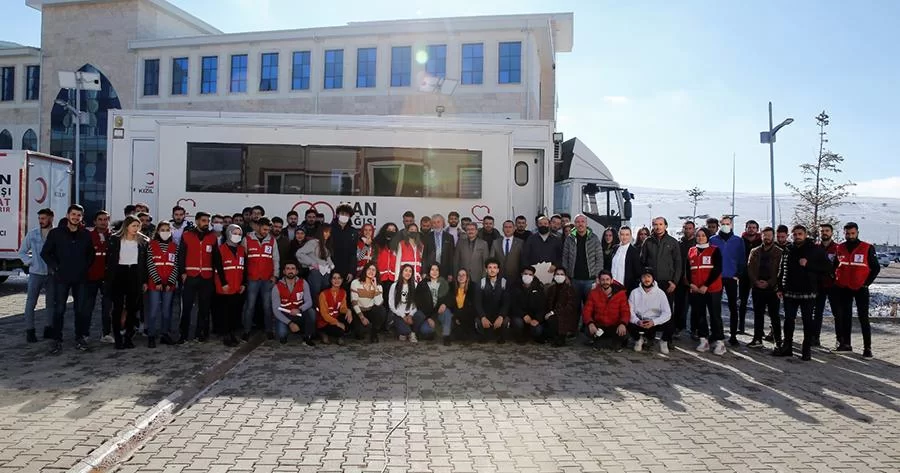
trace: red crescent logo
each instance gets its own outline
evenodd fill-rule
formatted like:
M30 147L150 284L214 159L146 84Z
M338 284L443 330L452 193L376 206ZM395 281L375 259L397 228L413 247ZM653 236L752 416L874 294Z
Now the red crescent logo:
M154 180L155 173L151 172L147 172L146 174L148 177L148 181L147 179L146 183L148 186L152 186L153 185L155 181Z
M471 213L475 219L476 219L480 222L483 221L483 218L491 214L491 210L489 206L483 205L474 205L471 209Z
M48 192L48 185L43 177L38 177L35 182L41 185L41 189L42 188L40 197L36 198L35 202L39 204L43 204L47 198Z
M334 217L334 208L330 203L323 201L312 202L305 200L299 201L293 205L291 210L297 211L301 216L301 220L306 210L311 209L315 210L318 212L323 213L325 222L331 222ZM324 210L326 209L330 210L330 215Z

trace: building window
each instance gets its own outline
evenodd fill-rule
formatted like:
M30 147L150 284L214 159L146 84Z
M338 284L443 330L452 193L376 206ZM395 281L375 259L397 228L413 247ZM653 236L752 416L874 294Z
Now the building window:
M2 67L0 70L0 101L14 101L15 79L15 67Z
M148 59L144 61L144 83L143 96L157 96L159 93L159 71L160 59Z
M172 81L171 95L187 95L188 91L188 72L189 62L188 58L173 58Z
M0 150L11 150L13 143L12 134L8 130L4 129L4 130L0 131Z
M514 170L514 179L515 183L519 186L524 186L528 184L529 176L529 167L527 162L520 161L515 164Z
M409 86L411 81L411 64L412 58L411 51L411 47L407 46L403 47L393 47L391 59L391 87L400 87Z
M483 65L484 59L483 48L483 44L479 43L475 44L462 44L462 68L461 83L469 85L483 84Z
M37 138L36 134L32 129L28 129L24 134L22 140L22 149L24 150L37 151Z
M426 73L433 77L444 78L446 73L446 56L447 50L446 45L428 45L427 50Z
M376 48L359 48L357 56L357 88L371 88L376 86L376 64L377 52Z
M201 94L217 94L217 80L218 60L217 56L202 57L201 89Z
M279 53L264 53L262 56L259 91L277 91L278 87L278 73Z
M231 75L230 92L235 93L247 92L248 55L233 55L231 58Z
M325 53L325 64L324 87L326 89L338 89L342 88L343 70L343 50L327 50Z
M40 87L40 66L36 65L31 65L26 67L26 79L25 100L38 100Z
M499 76L498 80L500 84L521 83L521 42L501 42L499 45Z
M308 90L310 86L311 60L310 51L293 52L292 83L292 90Z
M482 197L482 152L469 150L412 148L312 146L274 144L206 143L188 143L186 191L243 194L284 194L453 198L478 199Z

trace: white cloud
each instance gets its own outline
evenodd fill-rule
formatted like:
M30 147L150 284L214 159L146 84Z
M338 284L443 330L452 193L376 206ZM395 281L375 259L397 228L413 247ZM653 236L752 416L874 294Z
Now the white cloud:
M894 176L890 177L859 182L858 181L851 191L857 195L864 196L892 198L900 198L900 176Z
M629 103L629 98L625 96L604 96L603 101L607 103L617 105L621 105Z

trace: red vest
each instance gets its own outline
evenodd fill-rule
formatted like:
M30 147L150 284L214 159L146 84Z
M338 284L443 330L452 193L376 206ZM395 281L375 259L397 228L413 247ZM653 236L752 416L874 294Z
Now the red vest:
M188 277L200 277L204 279L209 279L213 277L212 258L212 253L216 247L217 243L217 238L214 232L210 232L201 240L196 231L185 231L182 237L182 241L186 250L184 270Z
M854 251L850 252L845 243L838 245L836 252L836 257L838 264L835 275L836 277L835 282L836 286L853 290L858 290L862 288L870 274L868 255L871 247L868 243L860 242Z
M287 285L283 281L279 281L276 286L279 292L281 308L290 311L295 309L299 310L303 303L304 287L304 280L299 278L298 278L294 285L293 289L289 289Z
M92 239L95 257L88 271L88 281L93 282L100 281L105 278L106 260L110 232L101 232L94 228L90 233Z
M378 255L376 263L379 274L379 278L380 282L394 282L396 278L395 270L397 258L396 254L387 247L379 248Z
M828 246L824 246L820 244L817 245L824 250L829 260L832 264L836 258L836 254L838 245L832 241ZM830 272L821 278L821 285L823 289L828 289L834 286L834 275Z
M254 238L246 238L247 247L248 269L248 279L254 281L262 281L271 279L274 275L274 265L273 254L275 250L274 239L270 238L264 244Z
M238 245L235 253L230 249L227 244L223 243L218 250L221 256L222 263L224 274L228 287L228 292L224 290L219 277L215 276L215 281L216 293L222 295L229 295L238 294L243 281L243 275L246 258L246 252L243 246Z
M166 250L164 251L159 241L155 239L150 242L149 249L157 272L162 282L165 283L168 281L176 267L176 257L177 247L173 240L170 240ZM156 285L152 278L148 278L148 290L155 291L163 290L162 288Z
M691 279L690 283L699 287L705 285L714 267L713 262L713 254L717 249L711 245L708 248L700 249L695 246L689 249L688 258L691 274ZM721 292L723 287L721 277L718 277L708 288L708 292L712 293Z
M343 289L339 289L336 296L332 291L330 286L322 291L324 295L329 312L332 317L339 320L341 315L340 310L339 303L346 303L346 294ZM323 317L319 316L316 320L317 329L321 329L329 325L328 321Z
M417 248L412 246L408 241L402 241L398 246L398 251L397 260L395 264L395 276L400 276L400 269L405 265L410 265L413 269L413 276L417 282L421 280L422 264L422 251L421 247Z

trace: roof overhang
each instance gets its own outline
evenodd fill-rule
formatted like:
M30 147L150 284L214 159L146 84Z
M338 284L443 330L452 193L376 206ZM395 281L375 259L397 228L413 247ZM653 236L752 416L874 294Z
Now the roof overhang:
M141 0L164 12L169 14L195 27L207 34L221 34L223 32L165 0ZM83 4L98 4L111 3L117 0L25 0L26 5L41 12L44 6L64 5Z
M20 57L24 56L29 57L36 57L40 56L41 51L39 48L24 46L20 47L6 48L0 48L0 57Z

